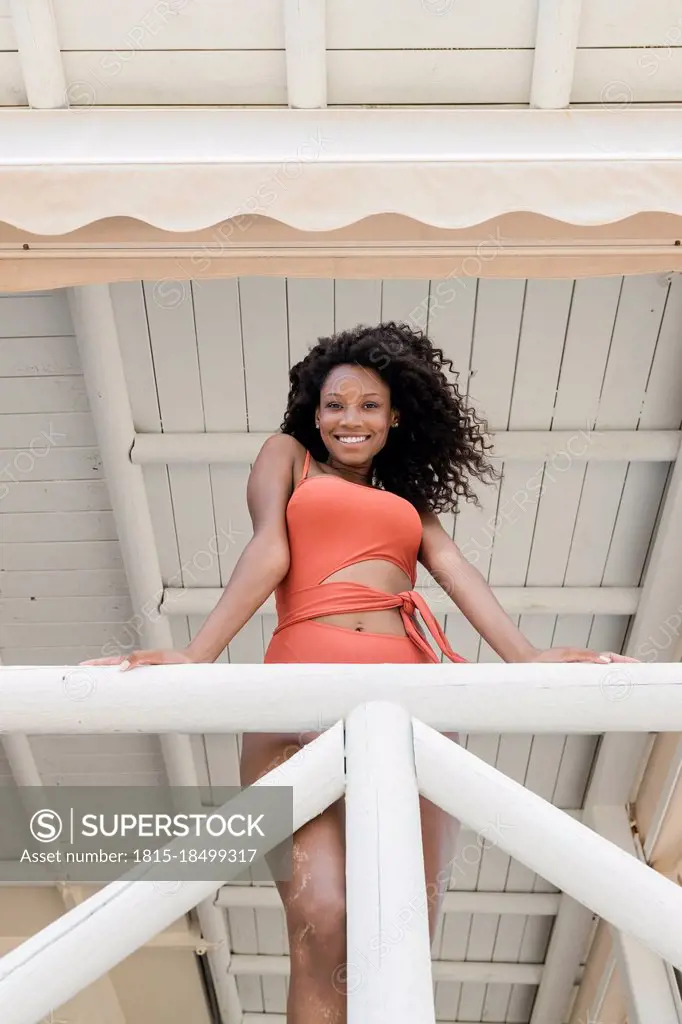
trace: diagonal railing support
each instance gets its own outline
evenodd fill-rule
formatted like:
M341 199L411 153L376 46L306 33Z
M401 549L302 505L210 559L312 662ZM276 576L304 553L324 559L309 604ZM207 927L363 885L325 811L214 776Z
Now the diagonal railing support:
M190 881L174 886L123 878L107 886L52 923L0 960L0 1005L2 1009L2 1024L32 1024L50 1014L216 890L220 884L214 880ZM294 832L344 794L343 752L343 723L339 723L260 779L255 785L293 787L293 826ZM266 842L261 846L264 853L269 849ZM282 841L276 837L270 847ZM233 801L243 800L238 794Z
M420 793L460 820L619 929L637 938L674 966L682 967L682 889L605 838L419 721L413 720L415 759Z

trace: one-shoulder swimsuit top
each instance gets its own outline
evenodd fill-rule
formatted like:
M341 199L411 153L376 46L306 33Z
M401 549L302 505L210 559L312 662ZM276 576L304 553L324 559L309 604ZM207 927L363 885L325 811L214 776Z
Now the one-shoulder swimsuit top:
M423 596L413 589L393 594L353 581L323 582L338 570L365 560L382 559L401 567L415 586L417 560L422 534L422 523L416 508L407 500L391 492L351 482L330 474L308 477L311 451L306 451L303 472L288 503L286 515L290 552L290 569L275 591L278 622L273 635L294 624L317 617L351 612L399 608L407 635L432 662L441 660L414 623L414 613L418 610L441 651L454 663L467 661L454 651Z

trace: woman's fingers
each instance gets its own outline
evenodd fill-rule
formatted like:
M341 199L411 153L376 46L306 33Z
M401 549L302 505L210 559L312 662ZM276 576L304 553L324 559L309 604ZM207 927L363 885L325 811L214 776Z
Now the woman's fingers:
M88 660L80 662L79 665L90 665L94 666L103 665L114 665L119 664L123 661L125 656L117 656Z

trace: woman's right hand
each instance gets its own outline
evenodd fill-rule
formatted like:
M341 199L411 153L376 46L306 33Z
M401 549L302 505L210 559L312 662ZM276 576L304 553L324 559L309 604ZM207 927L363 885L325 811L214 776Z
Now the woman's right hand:
M186 664L195 664L194 659L184 650L174 650L135 650L125 655L114 656L83 661L80 665L104 666L109 665L120 665L122 671L145 665Z

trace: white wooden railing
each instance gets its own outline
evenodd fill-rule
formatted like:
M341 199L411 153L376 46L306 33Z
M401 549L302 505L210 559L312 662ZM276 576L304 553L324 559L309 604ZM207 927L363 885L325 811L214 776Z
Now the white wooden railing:
M382 665L215 665L154 667L121 674L116 668L0 668L0 731L9 734L127 732L178 733L327 730L256 785L292 786L294 831L345 794L346 804L348 960L363 963L362 983L348 991L348 1024L429 1024L435 1021L427 913L414 913L414 907L426 908L418 797L420 793L586 906L675 966L682 967L682 890L607 839L439 734L438 730L475 732L636 733L682 730L682 665ZM122 879L106 887L0 959L0 1002L3 1024L32 1024L75 995L216 890L215 881L185 882L172 891L153 883ZM379 938L407 914L411 915L402 940L383 958ZM500 820L506 828L489 829Z

